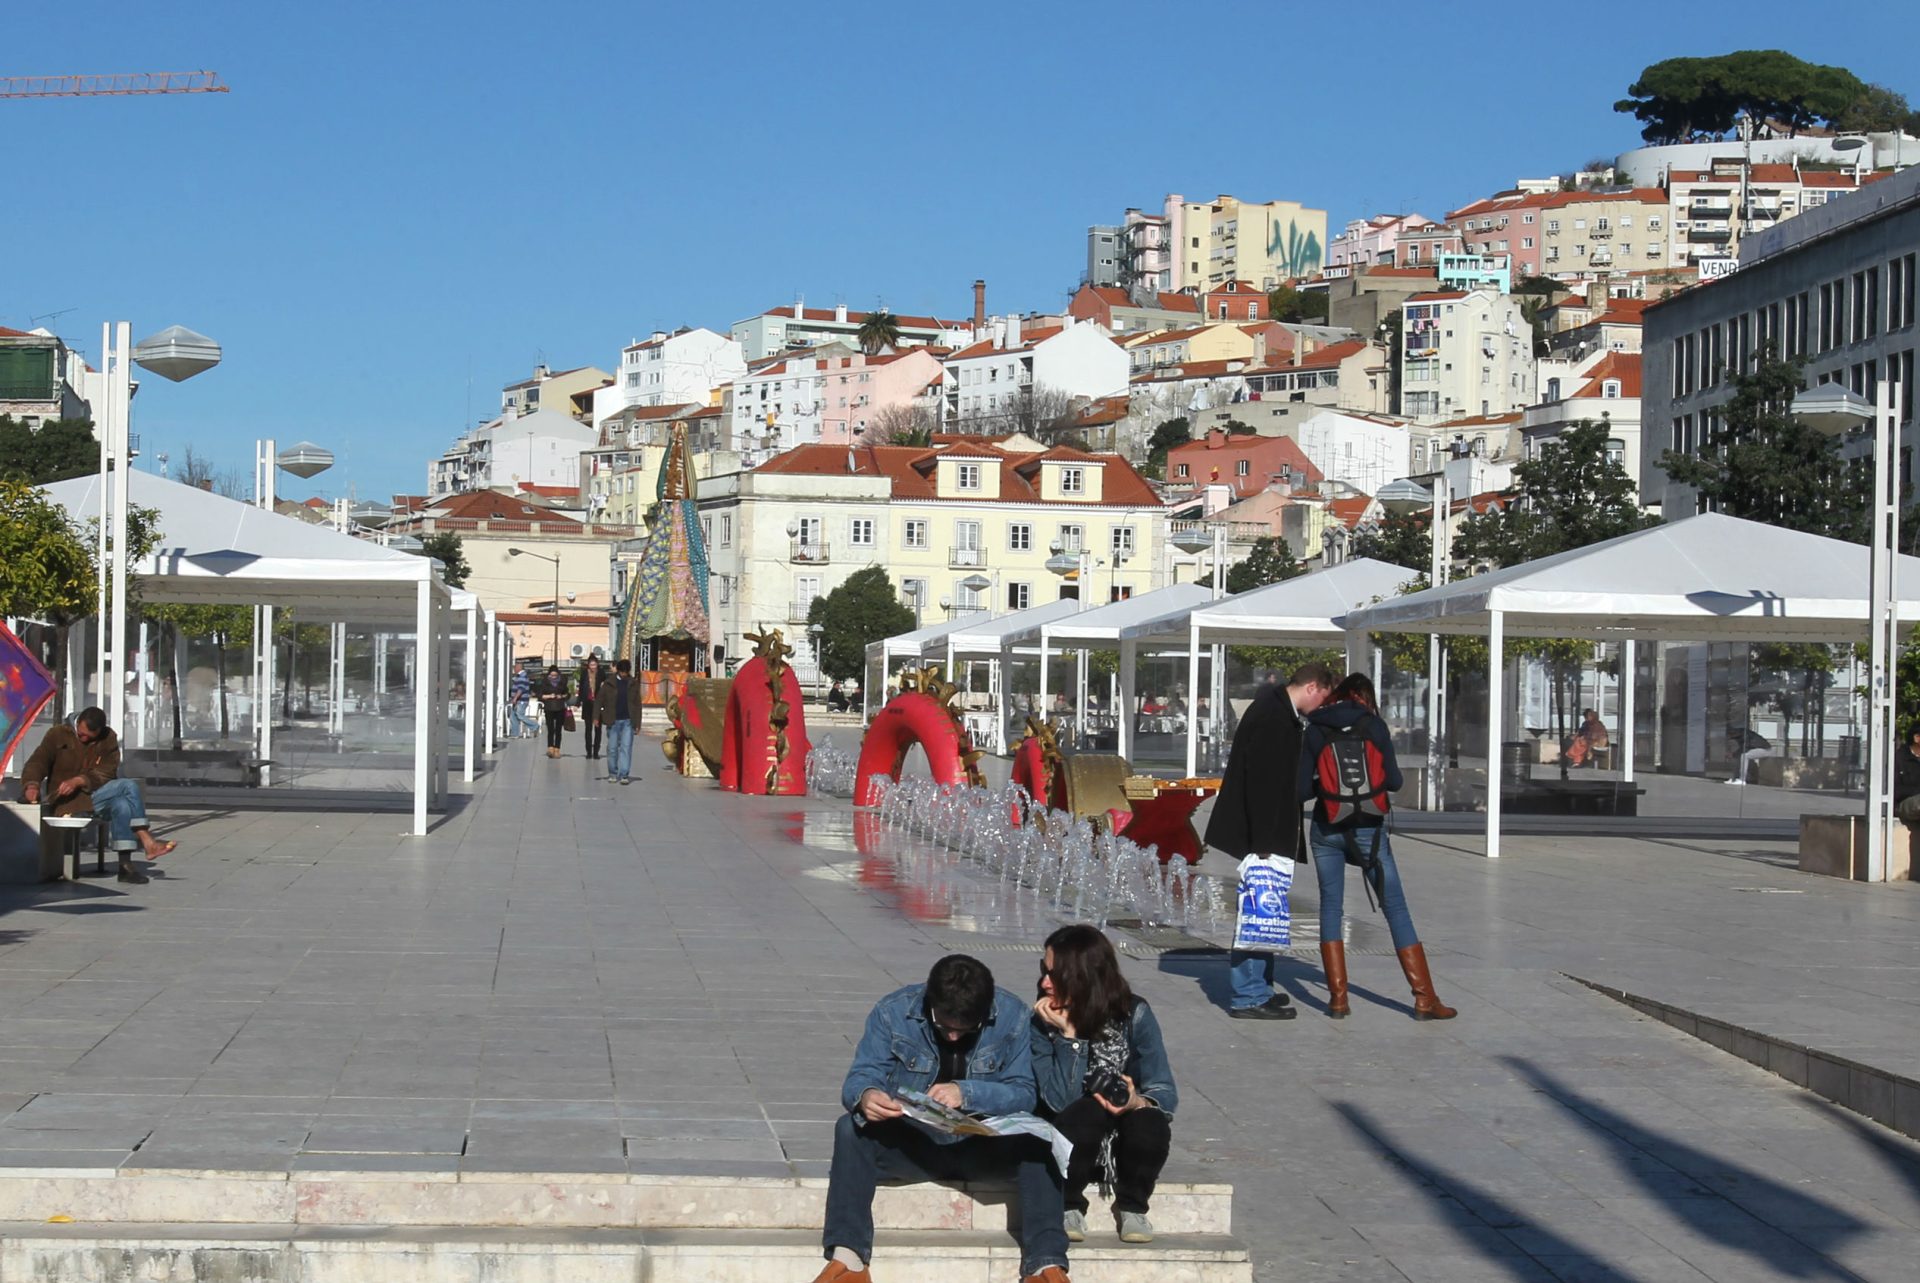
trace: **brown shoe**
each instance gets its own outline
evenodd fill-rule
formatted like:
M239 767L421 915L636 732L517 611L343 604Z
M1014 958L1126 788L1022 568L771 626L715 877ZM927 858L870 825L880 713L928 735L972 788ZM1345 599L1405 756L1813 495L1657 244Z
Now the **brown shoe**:
M814 1283L871 1283L870 1270L851 1270L838 1260L830 1260L823 1271L815 1278Z
M1350 1014L1348 994L1348 981L1343 941L1332 941L1319 944L1328 991L1328 1015L1333 1018L1344 1018Z
M1442 1004L1437 998L1422 945L1418 943L1396 951L1414 997L1414 1015L1417 1020L1444 1020L1454 1018L1457 1014L1456 1010Z
M1026 1276L1021 1283L1071 1283L1069 1276L1064 1268L1057 1266L1048 1266L1038 1273Z

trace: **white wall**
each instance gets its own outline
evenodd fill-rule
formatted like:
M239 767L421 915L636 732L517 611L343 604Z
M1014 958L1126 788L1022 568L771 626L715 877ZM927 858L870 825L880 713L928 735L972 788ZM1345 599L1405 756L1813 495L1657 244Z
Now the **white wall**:
M1328 481L1343 482L1370 496L1389 482L1408 475L1411 443L1406 426L1362 419L1332 411L1323 411L1286 430Z

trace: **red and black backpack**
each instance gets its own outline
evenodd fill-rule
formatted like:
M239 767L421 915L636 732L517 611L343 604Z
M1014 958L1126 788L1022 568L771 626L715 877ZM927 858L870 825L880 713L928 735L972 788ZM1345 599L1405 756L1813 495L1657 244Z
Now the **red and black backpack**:
M1348 727L1320 727L1324 740L1315 761L1314 776L1328 825L1339 825L1358 815L1385 817L1390 808L1383 753L1367 734L1368 718Z

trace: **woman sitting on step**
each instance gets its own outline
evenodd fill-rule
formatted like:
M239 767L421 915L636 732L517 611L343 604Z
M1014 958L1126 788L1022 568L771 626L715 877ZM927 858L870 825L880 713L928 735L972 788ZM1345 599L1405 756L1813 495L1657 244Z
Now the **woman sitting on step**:
M1070 925L1047 938L1032 1026L1032 1058L1040 1112L1074 1144L1065 1186L1065 1227L1070 1241L1084 1240L1088 1207L1086 1187L1098 1174L1103 1194L1111 1197L1122 1242L1147 1243L1154 1237L1147 1214L1154 1187L1169 1154L1177 1094L1158 1023L1146 1001L1134 995L1121 974L1114 947L1100 931L1089 925Z

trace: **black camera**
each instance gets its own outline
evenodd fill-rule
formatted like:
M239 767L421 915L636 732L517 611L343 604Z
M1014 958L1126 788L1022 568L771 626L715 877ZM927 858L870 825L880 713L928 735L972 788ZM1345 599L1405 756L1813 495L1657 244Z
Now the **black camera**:
M1118 1073L1110 1070L1098 1070L1089 1076L1087 1087L1089 1094L1101 1097L1116 1108L1125 1108L1130 1102L1132 1093L1125 1078Z

